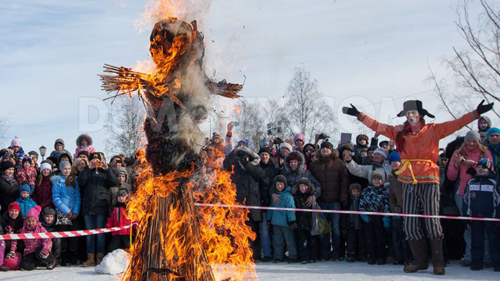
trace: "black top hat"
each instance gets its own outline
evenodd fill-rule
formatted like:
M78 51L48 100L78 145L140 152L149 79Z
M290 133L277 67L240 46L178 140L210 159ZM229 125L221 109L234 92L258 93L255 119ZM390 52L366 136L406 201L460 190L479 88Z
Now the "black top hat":
M397 115L398 117L402 117L405 116L408 111L413 110L417 110L422 117L426 115L432 118L435 118L435 116L431 114L425 109L423 108L422 101L418 100L407 100L409 101L405 101L403 105L403 110L399 113Z

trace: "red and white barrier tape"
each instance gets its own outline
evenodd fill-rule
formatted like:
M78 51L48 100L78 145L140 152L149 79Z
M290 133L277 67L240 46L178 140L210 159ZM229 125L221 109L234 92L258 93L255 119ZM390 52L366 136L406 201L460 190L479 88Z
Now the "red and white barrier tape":
M0 235L0 241L3 240L39 239L56 238L64 238L85 236L113 232L129 228L136 223L127 226L119 227L106 228L87 230L68 231L58 232L33 233L17 234L12 234Z
M235 208L251 209L268 210L293 211L309 212L318 213L327 213L350 214L360 215L364 214L369 215L385 216L406 217L432 218L443 219L469 220L484 221L491 221L500 222L500 219L496 218L467 217L456 216L434 215L412 214L393 213L375 212L354 211L338 210L329 210L307 209L286 208L274 207L253 206L237 205L213 204L199 203L195 203L196 206L201 207Z

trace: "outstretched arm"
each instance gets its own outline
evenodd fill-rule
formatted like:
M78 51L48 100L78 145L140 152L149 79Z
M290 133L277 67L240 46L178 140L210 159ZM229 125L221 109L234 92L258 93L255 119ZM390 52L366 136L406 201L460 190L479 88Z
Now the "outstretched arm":
M395 141L397 133L395 127L387 124L381 123L363 113L358 111L356 107L351 104L351 107L343 107L342 112L348 115L354 116L365 125L377 133L385 136Z

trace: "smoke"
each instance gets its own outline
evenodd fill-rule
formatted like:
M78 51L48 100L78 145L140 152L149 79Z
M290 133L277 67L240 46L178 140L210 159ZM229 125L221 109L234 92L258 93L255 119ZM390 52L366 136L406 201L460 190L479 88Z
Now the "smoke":
M204 16L210 8L212 4L212 0L150 0L146 5L144 13L142 13L140 19L136 20L135 25L136 29L140 32L147 30L157 22L169 18L176 18L183 21L188 22L195 20L197 20L200 26L203 21Z

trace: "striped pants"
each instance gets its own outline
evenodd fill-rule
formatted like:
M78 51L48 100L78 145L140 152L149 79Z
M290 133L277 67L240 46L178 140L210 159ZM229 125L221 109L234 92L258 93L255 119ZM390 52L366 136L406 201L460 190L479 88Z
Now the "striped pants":
M431 183L425 184L411 184L403 183L403 213L410 214L439 215L440 199L440 194L439 185ZM408 240L417 240L424 239L425 235L421 223L422 219L425 223L425 228L430 239L442 239L443 237L442 229L439 218L430 218L404 217L404 230Z

